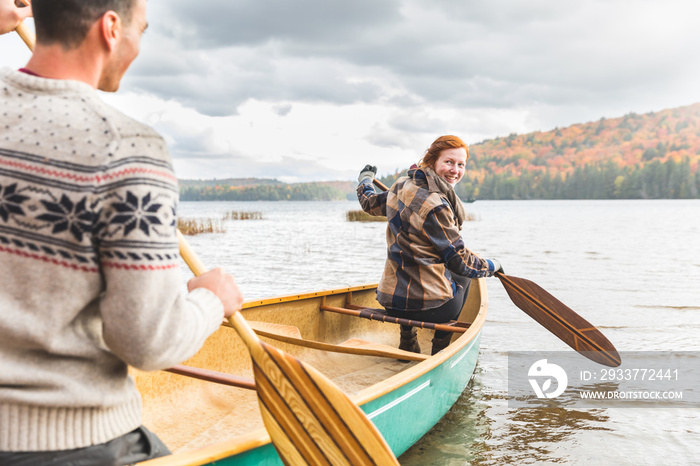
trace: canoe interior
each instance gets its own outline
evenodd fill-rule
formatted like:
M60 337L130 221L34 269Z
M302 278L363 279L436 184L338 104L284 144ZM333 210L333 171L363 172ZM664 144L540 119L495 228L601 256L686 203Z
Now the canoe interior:
M252 433L263 432L263 425L254 391L217 384L161 371L149 372L133 371L136 382L143 399L143 421L146 426L158 434L174 453L190 452L212 444L229 443L245 438L249 443ZM375 298L376 284L352 288L246 303L243 314L247 320L270 322L299 327L303 338L336 344L355 338L397 347L399 340L399 326L320 310L323 299L327 305L341 307L349 301L355 304L373 308L380 308ZM351 397L391 377L415 367L418 362L401 362L393 359L325 352L262 338L262 339L310 364L332 380ZM198 353L183 364L253 378L250 359L246 349L233 329L223 326L212 335ZM459 320L473 322L482 310L481 288L475 279ZM423 353L429 354L433 330L418 329L419 341ZM455 334L454 341L461 334Z

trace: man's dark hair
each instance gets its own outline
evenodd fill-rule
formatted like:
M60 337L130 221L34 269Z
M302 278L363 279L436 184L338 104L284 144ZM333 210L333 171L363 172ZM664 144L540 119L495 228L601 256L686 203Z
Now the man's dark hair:
M129 24L132 18L132 13L136 0L32 0L32 6L37 38L41 43L47 44L60 43L67 49L77 47L83 42L91 26L108 11L115 11L120 17L124 24Z

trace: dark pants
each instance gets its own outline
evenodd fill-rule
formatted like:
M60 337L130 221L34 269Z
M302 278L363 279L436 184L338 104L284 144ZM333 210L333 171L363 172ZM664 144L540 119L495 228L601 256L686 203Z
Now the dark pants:
M458 291L453 298L436 308L428 310L404 311L402 310L386 309L388 315L395 317L435 323L442 323L457 319L466 301L471 280L469 278L453 275L453 279L463 287ZM452 333L445 331L435 331L434 338L441 339ZM408 331L412 327L401 325L402 329Z
M169 455L170 451L160 439L146 428L142 426L137 429L125 435L112 440L106 443L72 450L46 451L36 452L0 452L0 465L5 466L122 466L163 456Z

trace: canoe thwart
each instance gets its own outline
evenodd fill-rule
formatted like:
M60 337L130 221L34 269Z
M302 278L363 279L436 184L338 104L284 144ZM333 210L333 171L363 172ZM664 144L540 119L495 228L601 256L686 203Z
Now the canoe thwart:
M414 353L402 350L386 345L358 339L351 339L339 344L334 344L306 339L302 338L298 327L255 321L249 321L250 325L258 336L264 337L290 344L303 347L325 351L348 354L369 356L416 361L422 361L430 357L424 354ZM224 322L224 326L230 327L230 324Z
M233 375L207 369L183 365L176 365L169 369L165 369L165 371L202 380L241 388L255 390L255 383L253 379Z
M271 333L288 336L288 337L301 339L302 337L301 333L298 327L280 324L256 321L249 321L249 324L253 329L256 333L263 332Z
M434 323L401 318L390 316L382 309L363 308L355 305L348 304L344 308L322 304L321 310L360 317L366 319L399 324L422 328L458 333L465 333L471 324L466 322L453 321L441 324Z

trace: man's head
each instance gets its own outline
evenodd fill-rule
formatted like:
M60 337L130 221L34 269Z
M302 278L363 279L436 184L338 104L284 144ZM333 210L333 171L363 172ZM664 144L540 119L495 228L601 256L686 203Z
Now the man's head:
M122 77L139 52L141 35L147 26L146 13L146 0L33 0L34 18L38 45L47 46L59 46L67 53L83 48L87 50L104 52L104 59L101 64L97 88L106 91L112 92L117 90Z
M59 43L66 49L75 48L83 42L93 24L107 12L111 10L118 14L125 25L131 21L136 0L34 0L32 4L34 9L34 20L38 40L47 45Z

